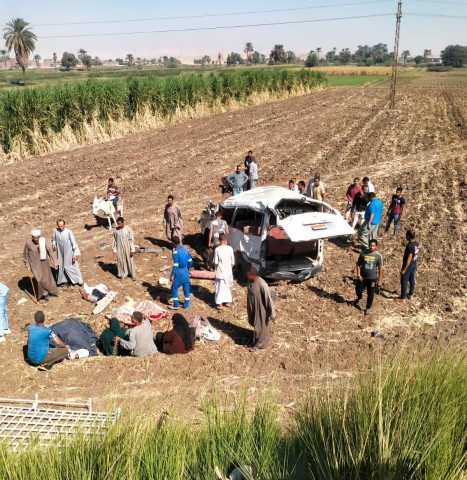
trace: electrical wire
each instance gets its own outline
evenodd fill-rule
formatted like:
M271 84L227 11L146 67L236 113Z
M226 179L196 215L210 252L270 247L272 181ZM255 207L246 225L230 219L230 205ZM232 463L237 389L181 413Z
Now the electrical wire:
M403 14L403 16L418 16L425 17L442 18L463 19L467 19L467 16L455 15L435 14L408 12Z
M339 17L291 21L264 23L253 24L233 25L225 26L203 27L176 29L154 30L148 31L126 32L103 33L91 34L63 35L41 36L40 39L57 38L97 37L102 36L134 35L140 34L163 33L198 31L220 30L225 29L245 28L256 27L269 26L310 23L343 20L382 17L389 16L394 16L394 13L384 13L386 14L363 15L355 16Z
M33 27L54 26L82 25L93 24L100 24L123 23L153 21L186 19L197 18L202 18L226 16L247 15L265 13L274 13L292 11L298 11L347 6L353 6L367 4L384 3L388 3L389 0L366 0L366 1L343 3L321 5L304 7L278 9L250 11L224 13L196 15L151 18L139 19L111 20L96 21L76 22L51 23L37 24L30 25Z

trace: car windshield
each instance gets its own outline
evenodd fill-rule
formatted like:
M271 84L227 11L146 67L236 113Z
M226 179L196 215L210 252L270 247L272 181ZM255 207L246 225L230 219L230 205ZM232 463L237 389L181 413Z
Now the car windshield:
M319 204L312 203L304 198L300 200L288 199L281 200L276 206L275 209L278 213L281 220L293 215L301 214L311 212L319 212L323 211L323 206ZM335 213L325 206L324 207L324 211L327 213Z

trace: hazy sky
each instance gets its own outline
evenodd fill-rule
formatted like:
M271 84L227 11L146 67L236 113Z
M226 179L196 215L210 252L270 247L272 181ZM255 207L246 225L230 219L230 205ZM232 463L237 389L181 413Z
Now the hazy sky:
M78 1L38 0L23 0L15 2L0 1L0 22L3 26L10 18L21 17L30 23L38 38L36 52L43 58L50 58L55 51L60 57L63 51L77 52L81 48L102 59L122 57L131 52L135 57L154 58L162 55L185 57L209 55L214 58L220 50L226 56L230 51L242 52L246 42L250 40L257 51L268 55L274 44L283 44L285 49L303 55L311 49L322 48L323 54L335 47L339 50L347 47L354 51L359 44L386 43L391 52L393 49L397 0L366 1L336 0L290 0L286 1L270 0L223 2L211 0L174 0L170 1L150 0L82 0ZM432 49L435 56L448 44L467 45L467 1L405 0L403 4L400 51L408 49L413 55L422 54L424 49ZM291 24L240 28L162 33L145 33L105 36L77 36L107 33L145 32L158 30L189 29L282 22L291 22L383 14L391 14L387 16ZM197 16L229 14L199 18L157 19L163 17ZM437 18L410 14L451 15L455 18ZM71 22L104 22L78 25L70 25ZM276 9L297 9L292 11L270 12ZM121 23L109 23L122 20L143 20ZM45 38L61 35L71 36L64 38Z

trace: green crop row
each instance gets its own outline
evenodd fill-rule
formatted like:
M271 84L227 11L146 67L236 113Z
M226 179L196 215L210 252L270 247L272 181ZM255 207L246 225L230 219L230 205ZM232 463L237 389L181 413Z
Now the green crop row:
M0 145L5 153L10 153L15 149L15 145L21 145L22 150L33 154L40 153L35 147L39 139L48 141L55 134L59 134L67 126L79 140L81 131L87 126L96 122L100 124L111 121L131 121L140 113L149 111L158 118L170 120L175 114L204 105L211 107L222 105L228 106L231 102L245 103L255 94L267 93L278 96L301 90L308 91L326 83L325 73L299 70L258 69L256 70L202 74L194 74L166 77L131 77L126 80L116 80L100 81L92 79L78 83L26 89L22 91L5 91L0 93Z
M192 422L167 414L152 418L151 411L135 402L131 411L140 413L138 418L123 418L103 436L93 437L79 436L64 446L43 448L32 446L20 452L13 452L5 445L0 447L0 478L7 480L28 480L32 478L108 480L153 479L204 479L226 478L234 467L244 469L247 479L263 480L310 479L348 480L465 479L467 454L467 384L465 351L450 351L433 354L399 354L389 362L375 352L375 360L339 387L329 385L313 391L308 398L297 406L295 412L286 412L269 400L250 408L245 395L240 394L234 404L222 409L217 401L206 402L202 408L203 419ZM193 404L193 413L199 409Z

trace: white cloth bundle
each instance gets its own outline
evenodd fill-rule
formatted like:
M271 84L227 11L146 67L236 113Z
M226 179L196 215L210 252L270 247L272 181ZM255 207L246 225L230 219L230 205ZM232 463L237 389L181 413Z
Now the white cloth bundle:
M40 260L46 260L47 258L46 241L44 237L40 237L39 240L39 248Z

